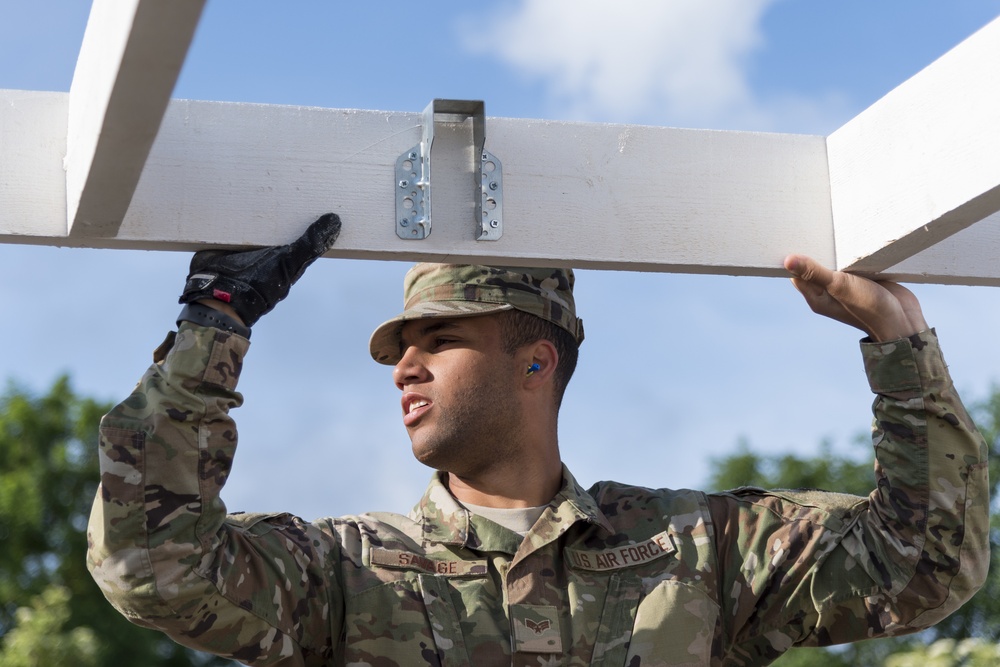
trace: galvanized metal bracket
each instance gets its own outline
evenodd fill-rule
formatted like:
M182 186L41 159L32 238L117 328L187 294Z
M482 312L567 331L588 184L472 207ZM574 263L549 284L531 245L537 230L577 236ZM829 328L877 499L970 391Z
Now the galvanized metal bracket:
M496 157L484 149L485 141L485 106L483 101L434 99L423 111L422 138L420 143L398 157L395 169L396 231L398 238L410 240L424 239L431 234L431 150L434 138L434 129L438 115L458 116L462 122L471 116L473 123L473 148L474 200L476 204L474 232L477 240L496 241L502 236L502 206L503 202L502 164Z

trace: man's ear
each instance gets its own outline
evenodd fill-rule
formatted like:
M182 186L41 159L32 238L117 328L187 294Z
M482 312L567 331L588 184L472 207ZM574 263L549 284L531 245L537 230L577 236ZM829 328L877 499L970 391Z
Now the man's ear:
M524 355L518 354L519 358L523 359L525 375L525 388L535 388L550 382L555 372L559 357L557 350L551 341L543 339L525 346L522 350Z

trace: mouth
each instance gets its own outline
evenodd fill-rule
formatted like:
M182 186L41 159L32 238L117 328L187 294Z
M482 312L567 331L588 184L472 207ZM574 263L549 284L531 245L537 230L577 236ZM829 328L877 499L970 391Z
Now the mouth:
M403 420L405 426L412 426L431 408L432 404L431 400L423 396L412 393L407 393L402 398Z

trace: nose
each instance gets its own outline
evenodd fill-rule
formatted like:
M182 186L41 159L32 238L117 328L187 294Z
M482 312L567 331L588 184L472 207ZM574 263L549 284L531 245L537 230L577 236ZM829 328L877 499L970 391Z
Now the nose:
M396 387L401 390L406 386L420 383L426 381L429 376L429 372L423 362L422 356L419 349L412 345L405 348L399 361L395 366L393 372L393 378Z

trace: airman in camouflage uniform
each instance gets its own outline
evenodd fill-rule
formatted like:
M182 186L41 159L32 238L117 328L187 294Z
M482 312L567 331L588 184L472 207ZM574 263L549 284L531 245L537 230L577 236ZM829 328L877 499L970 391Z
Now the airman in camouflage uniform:
M447 440L444 414L451 411L448 357L472 374L499 375L508 391L552 412L552 344L531 344L483 359L496 320L512 310L529 313L582 340L582 325L575 315L572 272L421 264L407 276L405 312L377 329L370 348L377 361L396 364L393 376L404 393L404 420L420 459L445 462L410 515L368 514L307 522L291 515L228 514L219 496L233 462L237 431L228 413L243 400L235 388L249 344L239 310L188 316L155 353L155 362L128 399L108 413L101 426L101 484L91 516L89 566L111 603L137 624L161 629L180 643L256 665L471 665L741 665L766 665L793 645L816 646L911 632L931 625L956 609L980 586L988 568L986 446L953 390L934 332L925 328L915 300L905 290L827 271L806 258L791 258L787 264L813 309L863 327L876 339L861 344L874 402L877 488L866 498L816 491L775 491L747 488L720 494L641 488L603 481L585 490L559 464L554 440L545 447L554 474L538 482L531 467L516 468L530 491L505 504L468 462L503 456L490 442L449 455L458 439ZM524 536L467 506L523 507L544 492L539 516ZM217 289L211 262L201 262L184 292L225 301L243 288ZM507 356L520 365L537 358L526 370L507 374Z

